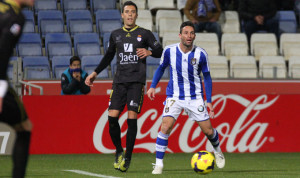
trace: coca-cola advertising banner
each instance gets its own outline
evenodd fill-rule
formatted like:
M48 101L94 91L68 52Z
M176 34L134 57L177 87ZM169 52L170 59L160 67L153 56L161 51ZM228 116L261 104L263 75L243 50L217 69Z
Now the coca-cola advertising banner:
M300 95L268 95L264 94L258 95L217 94L213 96L213 104L215 108L215 118L211 119L212 125L219 131L221 147L224 152L300 152L300 133L298 129L300 122L298 118ZM109 135L108 118L107 120L109 96L24 96L23 100L29 116L35 126L32 133L31 154L60 154L83 153L112 153L115 151ZM145 96L142 112L138 116L138 132L134 152L155 152L155 145L156 139L162 120L163 102L166 96L158 95L153 102ZM183 112L177 120L169 139L168 152L195 152L199 150L211 150L211 145L196 123L189 120L187 115ZM121 128L122 145L125 147L126 141L127 121L126 107L119 120Z

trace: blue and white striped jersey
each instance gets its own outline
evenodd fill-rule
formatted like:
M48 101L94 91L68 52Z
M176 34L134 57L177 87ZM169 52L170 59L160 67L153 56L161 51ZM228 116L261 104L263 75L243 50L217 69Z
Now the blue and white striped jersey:
M167 97L173 97L178 98L182 100L191 99L197 99L203 97L203 90L202 81L200 73L209 73L210 69L209 68L208 60L208 56L205 50L199 47L195 46L193 48L190 52L186 53L182 52L179 46L179 43L165 47L162 55L159 68L164 69L168 66L170 66L170 78L167 89L166 93ZM157 82L157 80L154 75L153 81L151 87L155 88L160 78L160 76ZM211 97L211 86L208 92L210 92L209 97ZM210 84L207 85L211 85L211 83L211 79L209 74ZM211 98L206 98L210 101L211 101Z

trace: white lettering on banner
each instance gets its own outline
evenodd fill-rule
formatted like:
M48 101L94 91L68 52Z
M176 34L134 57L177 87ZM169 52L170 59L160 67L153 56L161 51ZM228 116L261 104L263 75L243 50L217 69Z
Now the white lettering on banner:
M268 123L254 122L261 111L269 107L275 103L280 96L276 96L273 100L268 101L268 95L262 95L251 101L241 96L231 94L233 95L216 95L212 97L214 102L215 108L220 108L215 115L215 119L222 114L228 100L232 100L240 104L246 108L237 119L236 123L231 127L230 123L224 122L217 126L216 128L222 138L220 141L220 145L224 144L224 142L227 138L226 147L226 152L232 152L236 151L243 152L247 151L254 152L261 148L268 139L264 134L268 127ZM200 137L201 131L199 127L192 129L194 122L187 119L185 123L181 126L178 124L174 127L171 134L177 130L180 131L178 142L179 148L184 152L194 152L200 148L206 141L206 150L212 150L212 146L205 136L203 134L202 140L195 146L190 146L188 141L192 141L197 138ZM152 139L156 139L162 120L156 109L150 109L138 118L138 124L137 139L141 140L148 136ZM105 148L103 141L108 139L103 137L103 132L104 128L108 121L107 119L108 111L106 110L99 119L94 130L93 140L95 148L100 152L105 153L114 153L115 149ZM136 143L135 148L141 148L147 150L152 153L155 152L155 142L146 142L138 144ZM141 131L147 119L156 120L150 129L143 133ZM120 117L119 121L120 127L122 127L127 117L127 111ZM126 131L121 133L121 137L125 137ZM166 151L173 152L169 147ZM238 135L240 136L240 140L236 140ZM244 135L240 135L238 134L244 133ZM182 127L181 131L179 127Z

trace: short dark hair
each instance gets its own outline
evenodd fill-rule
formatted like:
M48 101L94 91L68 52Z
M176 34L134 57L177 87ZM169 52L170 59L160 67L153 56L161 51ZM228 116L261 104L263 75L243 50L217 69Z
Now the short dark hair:
M182 29L187 26L190 26L195 30L194 24L190 21L186 21L182 23L180 27L180 35L182 33Z
M70 59L70 64L71 66L74 61L79 61L81 64L81 59L77 56L72 56Z
M134 6L136 10L136 14L138 11L137 5L133 2L131 1L127 1L123 4L122 11L123 14L125 6Z

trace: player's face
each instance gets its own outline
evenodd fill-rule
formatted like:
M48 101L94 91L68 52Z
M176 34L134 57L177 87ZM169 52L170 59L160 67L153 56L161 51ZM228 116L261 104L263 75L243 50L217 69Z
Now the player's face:
M122 17L124 22L124 26L127 28L131 28L135 26L135 23L138 15L137 14L135 6L129 5L128 5L124 7L124 12L123 10Z
M186 26L182 29L182 33L180 34L179 35L182 44L187 47L191 47L193 44L194 39L195 41L195 35L196 37L195 33L194 28L190 26Z
M32 7L34 5L34 1L36 0L15 0L17 1L21 4L19 5L25 6L27 6Z
M70 66L71 70L72 69L80 68L81 66L81 65L80 61L73 61L73 62Z

